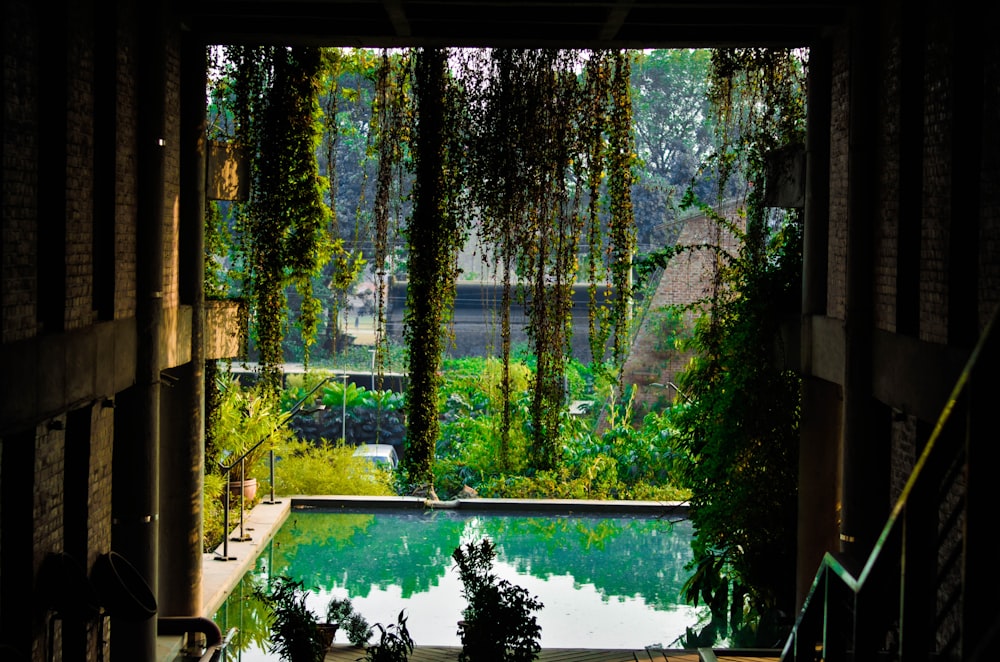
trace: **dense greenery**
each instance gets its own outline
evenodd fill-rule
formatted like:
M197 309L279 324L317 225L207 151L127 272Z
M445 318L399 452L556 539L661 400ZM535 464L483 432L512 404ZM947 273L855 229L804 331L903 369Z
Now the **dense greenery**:
M741 173L752 184L740 209L743 217L726 217L689 194L687 204L702 206L724 232L736 238L735 249L720 243L705 247L717 255L715 288L701 304L703 314L686 346L694 355L679 384L683 397L670 415L675 447L684 454L679 478L692 493L690 515L696 529L695 556L686 594L693 603L704 600L716 616L707 638L727 632L737 644L773 646L789 623L794 604L797 492L799 381L787 366L779 332L783 314L797 312L801 266L801 212L769 208L765 202L767 157L777 149L800 143L804 137L804 61L796 51L719 50L713 54L712 101L719 118L719 163L722 182ZM671 247L652 256L654 262L697 247Z
M276 653L284 662L321 662L325 656L327 647L321 635L317 615L310 610L306 603L308 592L302 581L286 576L278 576L256 590L254 596L270 609L270 652Z
M451 52L432 48L380 59L356 53L349 68L339 54L311 49L232 49L228 50L230 87L219 87L220 117L232 117L232 136L251 148L252 199L212 218L232 230L231 238L209 236L210 250L231 252L225 277L210 273L206 283L214 294L241 277L266 390L277 391L283 339L292 336L306 361L324 318L334 340L345 295L370 259L375 281L376 348L379 376L390 353L379 299L389 272L409 277L403 357L410 381L403 404L408 422L399 491L425 484L448 497L469 486L483 496L689 499L697 535L687 597L709 604L718 618L704 635L729 634L735 642L771 646L781 617L793 607L798 410L798 378L784 367L779 330L781 314L795 311L801 264L801 214L774 210L765 198L768 157L802 141L804 129L804 60L800 52L739 49L661 53L522 51ZM693 360L678 380L681 396L672 407L635 419L629 387L616 381L630 340L637 238L663 237L667 245L649 252L639 269L661 267L679 253L708 249L716 260L710 295L685 310L656 310L662 331L672 338L659 348L690 350ZM502 345L498 359L443 360L459 250L474 230L487 271L503 285ZM295 491L388 490L387 476L358 480L337 440L288 446L281 458L281 488ZM372 241L365 255L344 249L347 224L337 183L345 181L345 143L362 171L376 167L375 195L365 194L367 174L357 175L351 227L370 226ZM570 286L581 278L590 282L591 365L581 366L568 356ZM697 208L717 223L719 240L697 246L674 246L668 223L687 208ZM528 305L530 352L520 357L510 342L509 306L516 297ZM390 227L404 220L405 252L391 251ZM365 393L342 389L329 404L361 403ZM588 415L569 415L574 399L598 403ZM297 335L288 333L288 300L298 302ZM380 412L386 394L373 388ZM693 332L679 323L696 316ZM295 481L316 472L321 480Z
M565 410L560 418L558 462L555 469L537 470L530 457L531 402L527 390L534 368L529 355L519 357L515 354L508 371L513 395L507 399L512 409L511 425L505 464L500 458L503 367L497 359L470 358L446 360L440 401L441 429L434 466L435 484L443 495L457 494L464 485L474 488L481 496L519 498L599 498L682 500L687 496L672 474L674 456L668 414L651 413L633 427L629 403L610 400L613 381L574 360L567 363L564 399L594 404L586 414L572 415ZM595 432L602 402L607 402L604 412L611 422L602 433Z

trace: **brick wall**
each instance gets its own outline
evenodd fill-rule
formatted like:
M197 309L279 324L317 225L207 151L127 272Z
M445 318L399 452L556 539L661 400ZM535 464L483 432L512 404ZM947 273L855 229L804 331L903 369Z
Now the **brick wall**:
M633 404L633 424L639 424L646 412L658 407L658 401L672 401L677 395L675 387L678 373L685 369L690 359L690 352L664 351L656 322L657 311L666 306L691 304L711 295L715 271L716 253L702 248L683 252L672 258L665 268L655 289L646 314L633 340L622 374L622 385L635 385L637 390ZM715 222L702 214L685 220L677 241L677 245L693 247L707 245L718 246L731 253L738 251L738 241ZM689 312L686 316L690 325L694 314Z
M949 225L951 213L951 91L949 84L950 51L948 32L950 28L945 17L929 15L927 21L928 43L925 64L928 81L924 91L924 155L922 227L920 250L920 288L919 337L924 340L942 343L947 341L948 307L948 283Z
M899 235L899 193L898 189L900 160L900 46L897 22L890 27L884 37L884 45L881 55L886 65L880 72L879 127L877 133L880 141L877 152L880 165L877 175L880 194L874 245L873 319L876 327L891 332L896 331L896 297L898 258L897 251Z
M5 6L2 23L4 50L2 83L3 87L3 146L2 157L3 186L0 192L0 213L3 217L0 239L0 334L0 341L6 343L33 337L36 329L36 258L35 254L38 181L36 166L38 159L37 115L38 95L37 68L29 65L37 59L37 4L19 3L11 7Z
M74 4L68 20L69 38L67 53L67 130L65 187L66 191L66 297L64 313L65 330L85 328L94 321L93 293L94 281L94 234L93 230L94 190L94 45L93 16ZM44 182L47 187L58 188L61 181Z
M115 122L116 144L115 156L114 235L115 275L114 318L119 319L134 317L136 304L136 233L137 199L136 158L132 147L136 144L137 114L136 90L137 78L135 70L136 56L136 46L133 40L135 30L120 30L120 41L116 54L116 115ZM133 15L126 13L120 21L124 25L135 20Z

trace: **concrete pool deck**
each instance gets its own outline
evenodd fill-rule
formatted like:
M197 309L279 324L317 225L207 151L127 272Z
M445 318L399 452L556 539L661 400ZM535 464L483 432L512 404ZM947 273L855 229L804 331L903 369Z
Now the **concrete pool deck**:
M685 504L673 502L646 502L559 500L473 499L441 502L429 502L420 497L292 496L278 498L272 503L265 500L246 512L242 521L231 522L230 538L213 552L203 555L203 616L210 618L220 608L244 574L254 566L259 552L274 535L293 510L384 510L444 508L472 512L501 512L524 513L557 512L565 514L631 514L685 519L687 513ZM538 662L630 662L655 660L675 662L696 662L714 659L724 662L779 660L775 651L742 651L731 656L724 651L645 650L543 649ZM458 659L459 648L446 647L419 647L410 657L411 662L451 662ZM326 662L354 662L365 655L363 650L349 645L335 645L326 656ZM159 658L168 661L174 658L167 656Z

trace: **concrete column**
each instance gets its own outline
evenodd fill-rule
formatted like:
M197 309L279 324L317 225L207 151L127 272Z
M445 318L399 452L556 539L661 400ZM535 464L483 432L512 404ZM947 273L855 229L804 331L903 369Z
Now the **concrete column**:
M165 127L166 67L165 9L163 1L147 3L143 8L145 30L138 33L137 56L137 104L140 109L137 126L137 239L136 372L128 426L123 430L116 429L113 474L114 474L112 548L124 557L157 595L157 558L159 543L159 461L161 338L163 307L164 184L166 139ZM156 658L156 617L134 622L111 617L111 662L154 662Z
M813 317L826 315L829 208L831 85L831 56L829 43L816 43L810 48L805 214L803 237L802 333L801 338L802 403L800 430L797 544L796 609L801 609L824 553L838 548L839 459L841 432L842 396L840 386L813 376Z
M875 418L875 404L872 393L873 292L873 263L872 250L875 230L877 137L878 114L873 111L872 100L878 98L878 69L879 55L876 39L879 17L869 9L858 9L854 16L850 27L849 136L847 294L845 328L845 354L843 423L841 550L849 563L862 564L871 550L888 513L888 470L879 457L887 454L888 438L879 438Z
M202 608L203 482L204 458L204 286L205 127L206 50L203 44L187 39L182 43L181 116L181 191L179 204L180 246L180 302L192 308L191 343L191 361L170 372L175 379L172 388L163 390L161 440L164 451L160 468L162 528L172 534L162 543L158 571L161 576L159 602L161 616L200 616Z

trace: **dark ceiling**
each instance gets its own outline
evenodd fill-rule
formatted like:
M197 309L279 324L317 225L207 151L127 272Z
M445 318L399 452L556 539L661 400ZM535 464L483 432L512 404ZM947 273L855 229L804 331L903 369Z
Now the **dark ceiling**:
M388 47L429 46L473 47L646 48L746 46L808 46L825 26L841 23L856 0L755 0L751 2L712 0L663 1L653 0L176 0L175 6L186 28L199 35L206 43L305 43L327 46Z

